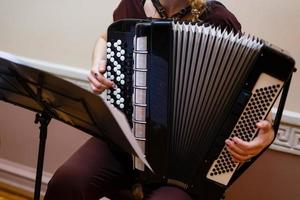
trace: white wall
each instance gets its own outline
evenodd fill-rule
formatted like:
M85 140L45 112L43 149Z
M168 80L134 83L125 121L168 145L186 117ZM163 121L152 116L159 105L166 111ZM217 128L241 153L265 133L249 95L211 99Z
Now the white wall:
M296 61L296 67L300 70L299 66L300 60L300 50L299 46L300 42L300 1L296 0L247 0L221 0L237 17L241 23L244 32L250 33L260 37L288 51L293 56ZM298 71L294 76L286 106L286 109L298 112L300 112L300 74Z
M26 0L0 0L0 50L12 52L27 57L63 64L85 68L90 68L91 53L94 44L100 32L104 32L106 28L112 21L112 17L111 13L119 1L117 0Z

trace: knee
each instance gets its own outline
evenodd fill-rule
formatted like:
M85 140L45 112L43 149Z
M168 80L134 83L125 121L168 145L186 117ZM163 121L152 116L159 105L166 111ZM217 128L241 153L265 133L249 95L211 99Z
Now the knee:
M70 169L66 167L61 167L56 171L54 175L49 182L47 188L45 199L52 199L52 197L55 197L55 199L61 199L59 198L62 194L63 196L67 196L69 197L73 195L80 196L84 191L86 187L87 182L85 179L78 170L74 169Z
M167 199L178 200L192 200L192 199L187 193L182 190L178 188L169 186L164 186L166 187L162 187L154 191L153 192L147 200L163 200Z

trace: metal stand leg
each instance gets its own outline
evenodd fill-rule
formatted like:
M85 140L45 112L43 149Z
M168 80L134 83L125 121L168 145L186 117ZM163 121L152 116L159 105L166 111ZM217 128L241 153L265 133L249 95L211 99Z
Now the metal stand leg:
M35 123L40 123L40 137L39 148L37 166L36 177L34 195L34 200L40 200L41 183L42 179L43 170L44 158L45 148L47 136L47 131L48 125L51 120L51 116L48 113L44 112L41 114L36 114Z

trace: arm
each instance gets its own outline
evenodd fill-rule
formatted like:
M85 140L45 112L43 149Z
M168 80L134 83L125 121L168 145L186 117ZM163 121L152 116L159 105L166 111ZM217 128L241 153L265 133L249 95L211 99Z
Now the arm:
M106 89L113 87L114 87L114 83L104 77L103 73L105 73L106 67L106 45L107 37L105 33L102 33L96 42L94 50L92 54L92 67L90 72L87 77L93 92L97 94L101 93Z

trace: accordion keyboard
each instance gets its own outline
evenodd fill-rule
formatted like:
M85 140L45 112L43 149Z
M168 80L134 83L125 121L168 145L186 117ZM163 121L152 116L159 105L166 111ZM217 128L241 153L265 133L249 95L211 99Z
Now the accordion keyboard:
M255 136L258 130L256 123L260 121L265 119L275 100L280 91L283 86L283 82L268 75L264 73L262 73L255 86L252 91L252 95L245 108L243 112L235 126L229 138L237 137L246 141L251 141ZM209 171L207 175L207 178L214 181L224 185L227 185L236 169L240 166L238 163L233 162L231 156L225 146L218 157L214 162Z
M119 39L118 40L112 41L107 42L107 59L106 76L109 80L113 81L116 85L116 87L112 89L107 89L107 100L113 105L117 108L124 112L129 120L131 119L132 111L132 87L128 87L132 84L132 72L133 74L132 65L132 56L126 52L126 42Z

